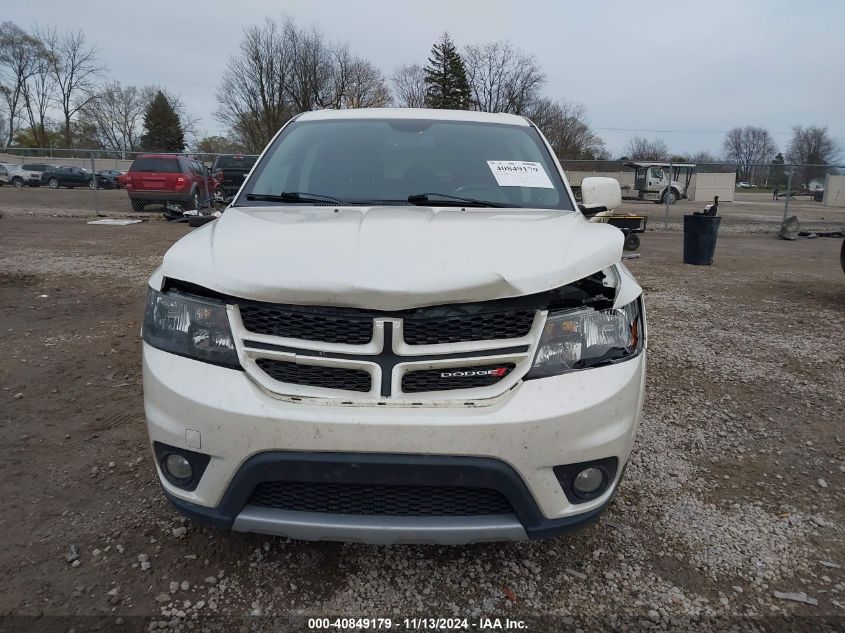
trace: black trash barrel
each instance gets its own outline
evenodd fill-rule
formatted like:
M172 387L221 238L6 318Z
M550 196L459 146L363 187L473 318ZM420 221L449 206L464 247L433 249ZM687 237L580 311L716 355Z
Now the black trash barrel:
M713 261L718 230L722 216L684 215L684 241L683 262L687 264L702 265L711 265Z

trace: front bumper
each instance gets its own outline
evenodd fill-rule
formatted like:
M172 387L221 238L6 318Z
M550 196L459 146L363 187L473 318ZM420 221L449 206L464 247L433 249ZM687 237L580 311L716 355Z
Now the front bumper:
M613 496L630 453L640 418L645 375L645 354L622 363L556 377L524 381L501 398L469 405L412 407L311 404L273 398L244 373L178 357L143 344L145 407L151 441L210 455L209 462L195 490L187 492L169 483L158 470L167 497L185 514L222 528L276 534L297 538L364 541L375 543L410 542L460 543L487 540L513 540L554 535L597 517ZM446 477L456 464L478 470L510 499L514 514L465 517L405 517L361 516L276 510L246 504L253 486L287 461L308 464L322 463L329 455L359 470L371 460L386 460L399 471L422 460L429 477ZM612 457L619 460L613 482L601 496L583 503L573 503L566 497L553 467ZM326 464L320 472L337 475L339 466ZM466 481L468 470L452 471L451 476Z

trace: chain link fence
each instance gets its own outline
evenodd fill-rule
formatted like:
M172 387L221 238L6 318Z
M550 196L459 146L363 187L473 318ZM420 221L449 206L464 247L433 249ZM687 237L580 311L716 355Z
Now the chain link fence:
M0 148L0 208L11 214L82 215L110 215L163 212L180 213L186 211L203 214L223 209L238 189L257 157L226 154L159 154L89 150ZM845 174L845 165L754 164L739 166L723 163L692 164L669 161L599 161L561 160L561 164L578 199L582 180L595 175L618 179L623 193L623 204L615 213L647 216L649 229L680 228L683 215L702 209L717 198L725 230L773 232L791 215L796 215L802 225L814 231L845 229Z
M147 212L174 212L194 211L201 214L223 208L237 191L254 163L256 156L228 154L121 152L90 150L0 148L0 206L9 213L65 215L110 215Z

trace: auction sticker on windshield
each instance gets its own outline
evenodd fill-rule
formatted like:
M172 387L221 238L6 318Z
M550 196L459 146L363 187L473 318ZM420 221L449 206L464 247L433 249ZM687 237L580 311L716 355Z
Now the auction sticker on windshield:
M487 161L487 162L499 186L504 187L523 187L546 188L555 188L540 162L524 161Z

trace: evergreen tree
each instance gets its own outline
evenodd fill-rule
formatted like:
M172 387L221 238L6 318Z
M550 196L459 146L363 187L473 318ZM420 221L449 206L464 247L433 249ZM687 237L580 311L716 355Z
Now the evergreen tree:
M164 94L159 90L147 107L144 114L144 132L140 139L141 146L145 151L168 152L182 152L186 147L183 128L178 115Z
M426 106L431 108L450 109L468 109L470 105L470 89L463 61L448 33L444 33L440 40L434 44L425 70L426 98Z
M786 182L784 166L784 156L779 152L773 159L772 161L769 180L768 184L772 186L776 185L781 187L785 186Z

